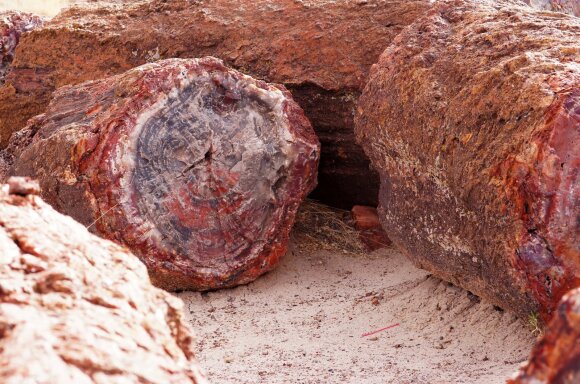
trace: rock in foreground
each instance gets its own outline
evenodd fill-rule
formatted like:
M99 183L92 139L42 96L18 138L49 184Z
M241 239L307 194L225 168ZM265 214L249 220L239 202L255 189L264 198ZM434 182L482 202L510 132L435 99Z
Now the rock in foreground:
M545 334L533 349L530 360L520 370L515 379L508 382L512 384L571 384L580 383L580 289L575 289L564 296L547 329Z
M526 319L531 312L539 312L547 318L563 294L580 283L579 200L580 136L580 19L565 14L544 12L502 1L457 1L442 1L432 12L404 31L384 53L374 69L360 102L357 120L357 136L376 168L381 171L380 214L382 223L390 238L418 265L503 307L515 310Z
M152 286L142 263L124 248L90 234L84 227L70 218L57 213L37 196L26 194L36 189L30 184L11 179L10 185L1 185L0 193L0 382L7 384L36 383L157 383L206 383L195 362L192 338L183 321L181 311L182 303L172 296Z
M14 12L0 12L0 85L4 83L4 78L10 64L14 57L14 52L22 34L30 31L42 25L43 21L40 17L28 13Z
M252 0L232 1L150 0L114 6L92 4L67 10L49 22L47 26L23 39L6 86L0 90L0 148L6 146L11 132L22 128L30 117L44 112L54 90L63 85L98 79L121 73L142 64L160 59L214 56L224 60L227 65L259 79L283 84L289 89L312 123L322 143L319 185L313 196L327 204L350 209L354 204L377 205L378 175L369 169L369 161L355 141L353 130L353 113L357 99L365 84L370 67L397 34L429 8L432 2L428 0L378 0L356 1L306 0Z
M33 137L31 144L24 148L14 166L14 174L34 177L39 180L45 199L58 210L97 230L102 235L128 246L147 266L154 284L169 290L190 289L202 290L229 287L249 282L273 268L286 251L290 230L300 203L315 186L320 144L303 112L283 87L270 85L225 67L218 58L171 59L143 66L111 78L62 88L57 92L45 115L35 119L27 130Z

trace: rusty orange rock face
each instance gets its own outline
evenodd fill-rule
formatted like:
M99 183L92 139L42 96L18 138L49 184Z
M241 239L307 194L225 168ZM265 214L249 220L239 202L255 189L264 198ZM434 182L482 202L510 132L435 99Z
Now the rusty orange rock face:
M27 131L34 135L31 144L23 149L13 168L13 173L38 178L45 198L60 211L68 214L107 237L126 245L145 263L155 284L166 289L215 289L246 283L272 269L286 251L289 234L299 204L316 185L319 144L310 124L284 87L266 84L227 68L216 58L198 59L171 59L143 66L114 77L58 90L45 115L34 121Z
M575 289L564 296L545 332L532 351L530 359L520 370L514 379L508 381L509 384L572 384L580 382L580 289Z
M505 308L511 308L525 317L532 312L538 312L548 319L562 295L580 284L579 174L580 164L580 39L580 19L565 14L536 11L512 1L457 1L441 1L434 9L403 32L385 52L373 70L360 102L357 118L357 137L381 175L380 217L392 240L402 248L416 264Z
M356 102L366 82L369 69L385 48L401 30L430 8L432 2L428 0L394 1L389 0L347 1L315 0L301 1L287 0L201 1L179 0L128 1L121 5L92 4L67 10L49 22L46 26L23 39L5 87L0 88L0 147L5 147L11 133L22 128L30 117L44 112L54 90L58 87L115 75L142 64L160 59L216 56L228 65L256 78L285 85L311 121L322 143L319 187L314 194L314 198L349 210L354 204L377 205L378 174L370 169L369 160L354 140L353 119Z

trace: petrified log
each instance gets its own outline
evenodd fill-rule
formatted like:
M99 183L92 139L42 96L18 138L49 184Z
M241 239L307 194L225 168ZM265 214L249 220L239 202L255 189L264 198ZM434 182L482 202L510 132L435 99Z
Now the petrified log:
M154 284L169 290L223 288L245 283L272 269L286 250L289 236L299 204L315 186L319 152L319 143L308 120L283 86L270 85L225 67L220 60L209 57L201 59L170 59L142 66L120 75L58 90L45 115L33 121L28 130L35 134L30 145L23 150L14 166L13 174L37 177L43 190L43 196L58 210L97 230L102 235L126 245L148 266Z
M36 188L30 182L12 179L9 184L0 187L0 382L7 384L34 383L192 383L201 384L206 382L196 363L192 336L184 323L180 300L152 286L142 263L123 247L90 234L85 227L68 217L59 214L37 196L32 195Z
M575 289L565 295L547 328L545 333L533 349L530 359L520 370L516 377L508 383L513 384L573 384L580 383L580 289Z
M286 85L311 121L322 143L322 149L319 185L314 197L329 204L350 209L355 203L376 206L378 193L378 175L369 169L369 161L353 138L353 111L371 66L390 42L401 30L429 8L432 2L428 0L352 0L342 1L318 0L299 1L289 0L196 1L184 0L152 0L123 6L109 7L93 4L68 10L51 20L45 28L34 32L23 39L6 86L0 90L0 147L6 146L10 133L25 126L27 119L44 111L55 88L67 84L73 84L121 73L134 67L157 59L202 57L209 55L223 59L228 65L257 78Z
M10 64L14 57L14 52L22 34L30 31L42 25L43 21L40 17L31 14L12 11L0 12L0 85L4 83L4 78Z
M449 281L462 286L502 307L514 309L524 316L532 312L548 315L565 292L580 285L579 199L580 133L580 19L565 14L544 12L502 1L458 1L442 1L429 14L404 31L384 53L373 71L360 101L357 118L358 139L381 174L380 217L387 234L418 265Z

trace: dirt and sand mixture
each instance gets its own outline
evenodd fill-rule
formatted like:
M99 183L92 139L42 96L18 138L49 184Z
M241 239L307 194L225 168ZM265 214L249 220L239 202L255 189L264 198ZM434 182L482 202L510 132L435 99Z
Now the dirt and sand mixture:
M503 383L527 357L535 339L528 321L519 320L511 313L502 311L464 290L446 283L415 267L395 248L387 248L370 253L360 251L355 239L352 246L333 247L339 242L333 235L339 228L349 236L348 230L334 220L331 226L319 223L308 232L299 223L294 235L291 250L277 269L251 284L233 289L207 293L187 292L178 295L186 302L186 315L198 338L200 363L214 383L416 383L479 383L484 384ZM393 327L368 336L363 335L389 326Z

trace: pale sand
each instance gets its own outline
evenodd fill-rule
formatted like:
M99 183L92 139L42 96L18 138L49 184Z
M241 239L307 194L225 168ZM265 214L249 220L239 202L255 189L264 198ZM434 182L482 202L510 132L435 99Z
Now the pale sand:
M466 291L443 282L416 268L395 249L385 249L366 256L353 256L335 252L306 250L295 245L276 270L247 286L205 294L186 292L178 295L185 301L187 318L197 336L200 362L213 383L412 383L416 384L455 383L486 384L503 383L527 357L535 339L526 323L510 313L501 311L471 295ZM395 323L400 325L369 337L360 337L363 333L390 325Z

